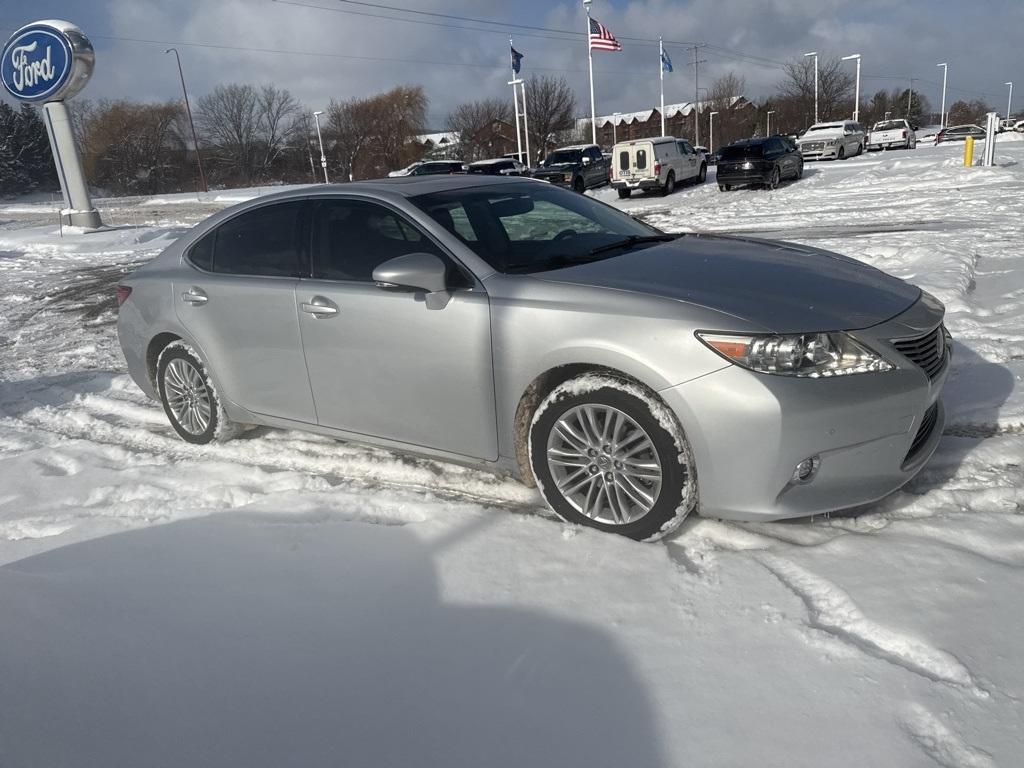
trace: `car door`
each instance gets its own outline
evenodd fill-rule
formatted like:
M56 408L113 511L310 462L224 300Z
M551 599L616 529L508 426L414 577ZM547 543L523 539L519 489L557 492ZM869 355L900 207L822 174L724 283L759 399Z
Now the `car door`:
M345 431L476 458L497 459L497 443L488 297L463 268L402 214L375 201L351 197L321 199L314 204L312 233L313 277L298 284L300 329L319 425ZM429 308L422 292L387 290L377 286L371 277L375 267L396 256L423 252L435 254L449 265L450 300L441 308Z
M607 179L607 167L602 154L598 147L590 147L585 151L591 162L585 167L586 187L594 187L603 184Z
M303 245L303 234L308 228L308 207L305 200L269 204L246 211L226 221L196 243L185 255L191 273L184 279L172 282L173 300L177 316L203 354L220 385L224 397L254 413L309 423L316 421L296 314L295 289L303 272L308 274L308 250Z
M699 172L698 157L695 149L686 141L680 142L683 152L684 174L684 178L692 178L697 176Z

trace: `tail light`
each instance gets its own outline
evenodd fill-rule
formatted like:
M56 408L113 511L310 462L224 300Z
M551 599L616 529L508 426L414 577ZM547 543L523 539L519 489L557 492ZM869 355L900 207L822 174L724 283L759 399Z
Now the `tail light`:
M662 167L660 163L656 163L654 167L654 171L655 175L660 175Z
M121 307L131 294L132 290L131 286L122 285L118 285L116 291L117 306Z

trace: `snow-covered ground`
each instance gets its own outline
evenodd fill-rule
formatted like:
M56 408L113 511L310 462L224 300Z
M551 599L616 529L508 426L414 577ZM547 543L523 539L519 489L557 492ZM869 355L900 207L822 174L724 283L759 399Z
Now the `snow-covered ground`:
M933 461L907 488L856 517L745 525L694 518L665 543L647 545L564 525L543 512L535 492L483 473L296 433L260 431L224 445L196 448L175 438L158 405L145 399L124 374L114 331L114 284L209 212L260 190L104 201L109 232L59 237L48 203L0 204L0 766L294 765L397 766L933 766L979 768L1024 765L1024 237L1024 142L1000 141L995 169L961 168L959 146L928 147L808 166L805 178L775 191L719 192L713 180L668 197L627 200L622 206L667 230L746 232L812 244L848 254L919 284L945 301L956 348L947 394L948 430Z

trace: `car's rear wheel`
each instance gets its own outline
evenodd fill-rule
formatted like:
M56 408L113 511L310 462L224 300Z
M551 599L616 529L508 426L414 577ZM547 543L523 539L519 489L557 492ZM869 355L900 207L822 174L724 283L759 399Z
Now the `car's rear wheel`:
M585 185L584 181L581 177L577 177L574 181L572 187L574 191L580 194L583 194L585 190Z
M775 165L768 180L767 185L768 189L773 190L777 189L780 183L781 177L779 166Z
M675 190L675 179L674 172L670 171L666 179L666 181L661 190L662 195L667 195L672 194Z
M238 427L227 419L215 388L203 364L196 353L184 342L175 342L165 347L158 358L156 375L158 392L166 414L172 426L182 439L195 444L201 444L228 439L236 434Z
M691 450L675 416L654 394L639 385L607 374L588 374L569 381L553 390L540 404L531 424L529 449L532 470L547 504L564 520L641 540L652 540L672 532L697 505L696 470Z
M728 184L720 183L719 186L719 190L722 192L726 192L731 191L732 187L732 186Z
M632 190L628 189L618 189L618 197L621 199L626 199L631 198Z

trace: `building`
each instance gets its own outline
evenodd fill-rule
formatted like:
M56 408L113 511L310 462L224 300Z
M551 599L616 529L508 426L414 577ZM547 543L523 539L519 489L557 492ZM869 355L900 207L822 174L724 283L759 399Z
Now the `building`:
M642 111L598 116L597 121L598 142L602 147L609 148L617 141L622 141L661 136L661 111L657 108ZM691 102L665 104L666 123L665 128L666 135L693 140L694 135L694 116L695 104ZM736 112L755 111L754 105L741 95L732 98L729 110ZM707 143L708 115L713 108L703 102L700 106L702 143ZM589 118L577 119L577 130L589 132Z

